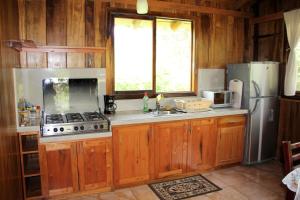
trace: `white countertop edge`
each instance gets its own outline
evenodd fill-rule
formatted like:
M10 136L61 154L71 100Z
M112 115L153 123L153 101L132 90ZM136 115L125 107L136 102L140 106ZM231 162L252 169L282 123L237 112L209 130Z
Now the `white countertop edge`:
M40 126L17 126L17 132L35 132L40 131Z
M135 118L130 118L130 114L128 114L128 118L126 120L126 115L122 116L123 117L118 116L116 119L112 119L111 122L111 126L124 125L137 124L141 123L162 122L168 121L183 120L196 119L214 117L220 117L224 116L235 115L248 114L248 110L244 109L229 109L225 111L216 111L218 112L213 111L196 113L192 113L178 114L163 116L150 116L151 115L149 114L143 114L145 115L149 115L149 116L143 116L143 118L139 118L139 115Z
M57 142L61 142L73 140L90 139L94 139L106 137L112 137L112 132L101 132L97 133L82 134L74 135L70 135L60 136L44 137L40 137L40 143Z

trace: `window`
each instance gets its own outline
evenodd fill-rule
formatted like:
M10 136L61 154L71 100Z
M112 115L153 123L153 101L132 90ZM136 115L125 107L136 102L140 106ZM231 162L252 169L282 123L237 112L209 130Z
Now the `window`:
M297 63L297 70L298 68L297 73L297 88L296 88L299 93L300 91L300 44L298 47L296 56L298 57L296 57Z
M114 76L113 79L113 93L118 96L129 97L127 96L137 97L142 96L146 90L151 96L160 93L180 95L193 95L193 64L192 60L193 56L193 33L191 20L173 19L155 17L133 18L126 16L114 16L113 21Z

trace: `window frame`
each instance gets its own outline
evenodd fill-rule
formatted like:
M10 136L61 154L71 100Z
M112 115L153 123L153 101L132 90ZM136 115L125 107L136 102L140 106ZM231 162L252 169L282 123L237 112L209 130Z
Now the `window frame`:
M112 11L110 14L109 24L110 28L109 35L111 38L111 61L110 65L111 69L111 73L108 73L109 77L110 87L108 87L108 93L114 95L116 99L131 99L142 98L147 91L149 97L151 98L155 97L159 94L164 94L165 97L172 97L193 96L197 96L197 70L195 66L195 19L188 17L179 18L178 16L174 17L170 16L162 16L158 14L156 15L140 15L133 13L129 12ZM127 91L115 91L115 74L114 51L114 26L115 18L125 18L134 19L151 20L153 23L153 41L152 50L153 54L152 61L153 59L152 66L152 90L141 90L135 91L137 90ZM172 20L191 21L191 29L192 27L191 36L191 91L174 92L158 93L156 91L156 19L167 19Z

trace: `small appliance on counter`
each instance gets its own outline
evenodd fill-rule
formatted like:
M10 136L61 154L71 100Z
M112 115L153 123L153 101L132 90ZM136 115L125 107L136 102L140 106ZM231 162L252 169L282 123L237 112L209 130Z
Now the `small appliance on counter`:
M43 137L48 136L55 136L76 134L97 133L105 132L110 130L110 122L105 115L101 113L98 100L98 83L97 79L82 79L60 78L43 79L43 114L41 124L41 132Z
M114 114L117 108L117 106L115 102L115 97L111 95L104 95L104 114Z
M211 90L207 91L203 91L203 97L207 99L212 101L214 103L210 106L213 108L220 108L231 107L233 103L232 99L233 95L233 93L232 91L222 90Z

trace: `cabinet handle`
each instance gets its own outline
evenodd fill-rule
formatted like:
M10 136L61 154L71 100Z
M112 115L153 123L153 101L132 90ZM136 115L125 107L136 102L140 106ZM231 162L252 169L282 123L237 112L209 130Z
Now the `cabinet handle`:
M199 156L201 162L202 160L202 141L199 145Z

